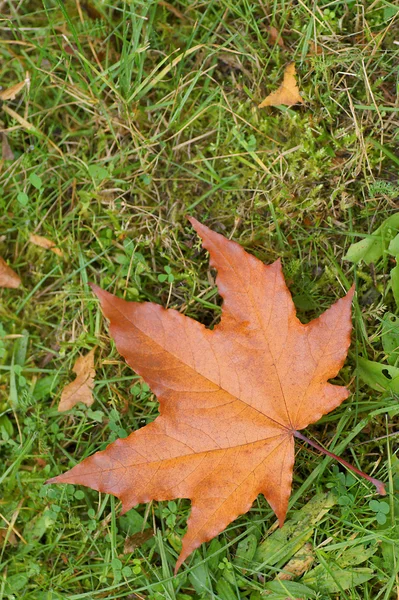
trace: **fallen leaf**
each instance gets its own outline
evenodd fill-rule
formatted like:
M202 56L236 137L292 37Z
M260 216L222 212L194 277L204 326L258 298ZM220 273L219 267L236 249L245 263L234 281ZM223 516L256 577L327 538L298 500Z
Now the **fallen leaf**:
M278 31L276 27L272 26L267 26L266 29L268 33L269 37L269 43L273 45L277 43L277 44L280 48L285 49L286 47L285 45L282 37L281 32Z
M29 238L29 241L35 245L50 250L57 255L57 256L62 257L63 255L60 249L56 247L56 243L49 239L44 237L33 234L31 234Z
M36 457L35 460L36 464L39 468L40 469L44 469L47 464L47 462L44 458L38 457Z
M310 41L309 46L309 54L318 55L324 54L323 53L323 49L320 45L316 45L313 41Z
M267 106L275 106L284 105L291 106L298 103L303 103L296 80L296 72L294 63L289 63L285 69L282 83L278 89L267 96L258 106L259 109Z
M285 580L291 580L300 577L308 570L315 560L312 544L308 542L303 546L283 568L281 572L276 577L276 579Z
M10 531L7 529L0 528L0 541L1 545L9 543L10 545L15 546L19 543L18 542L15 534L14 531Z
M134 552L134 550L138 548L154 536L153 530L149 528L142 532L138 532L130 536L129 535L125 540L123 553L126 554Z
M16 97L22 90L25 86L30 83L30 77L28 71L26 74L25 80L14 85L1 91L0 92L0 100L4 101L9 100L14 100Z
M69 410L80 402L88 406L92 405L94 401L92 391L94 384L95 373L94 362L94 358L95 348L84 356L80 356L76 361L72 371L76 374L76 379L66 386L64 388L61 395L61 399L58 407L58 411L61 412Z
M2 131L1 135L2 155L2 159L5 160L14 160L14 154L9 144L6 133Z
M19 277L7 264L4 259L0 257L0 288L18 288L21 283L21 279Z
M248 511L259 493L265 496L282 525L286 515L292 482L294 459L294 437L305 439L299 431L339 406L349 395L347 388L327 382L337 375L345 360L350 343L353 288L320 316L306 325L299 321L278 260L268 267L238 245L190 218L191 222L210 254L212 267L218 270L216 282L224 300L221 322L212 330L174 310L149 302L128 302L92 285L93 290L100 300L104 316L110 320L110 331L119 352L152 389L160 403L160 416L153 422L88 458L67 472L51 479L47 483L68 483L84 485L120 498L124 512L143 502L189 498L192 503L187 532L182 541L182 550L176 564L176 571L194 549L217 535L239 515Z

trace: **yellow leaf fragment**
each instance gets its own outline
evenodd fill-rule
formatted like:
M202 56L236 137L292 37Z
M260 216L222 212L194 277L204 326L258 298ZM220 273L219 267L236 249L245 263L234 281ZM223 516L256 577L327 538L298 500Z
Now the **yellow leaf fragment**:
M296 79L295 63L289 63L285 69L282 83L278 89L267 96L258 106L259 109L268 106L277 106L282 105L291 106L295 104L304 102L300 94Z
M19 277L7 264L4 259L0 257L0 288L18 288L21 283L21 279Z
M300 577L308 570L315 560L312 544L307 542L300 550L294 554L293 558L285 565L280 573L276 577L276 579L285 580L291 580Z
M58 407L58 411L61 412L69 410L74 407L77 403L81 402L88 406L92 405L94 401L92 393L95 375L94 360L95 348L84 356L80 356L76 361L72 371L76 374L76 379L64 387L61 395L61 399Z
M9 100L14 100L19 93L21 92L24 87L30 83L30 77L28 71L24 80L12 86L0 91L0 100L4 101Z
M31 234L29 238L29 241L35 245L43 248L46 249L50 250L57 255L57 256L62 257L63 255L60 249L56 247L56 243L49 239L44 237L33 234Z

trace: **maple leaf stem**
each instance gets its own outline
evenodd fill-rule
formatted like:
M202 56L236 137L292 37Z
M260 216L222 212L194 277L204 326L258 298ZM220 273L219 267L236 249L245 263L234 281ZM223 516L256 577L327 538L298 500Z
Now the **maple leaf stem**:
M293 435L297 438L302 440L306 442L313 447L324 454L336 460L342 464L348 469L354 472L358 475L366 479L372 483L376 487L378 494L385 496L386 492L383 482L366 474L360 470L356 467L352 465L344 459L329 451L322 447L305 436L301 433L297 431L293 431Z

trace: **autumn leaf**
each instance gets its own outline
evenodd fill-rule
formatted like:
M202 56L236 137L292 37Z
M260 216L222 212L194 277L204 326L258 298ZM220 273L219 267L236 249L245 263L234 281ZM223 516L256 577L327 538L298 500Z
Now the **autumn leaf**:
M1 135L2 158L4 160L14 160L15 157L8 141L6 133L2 132Z
M154 536L154 533L152 529L146 529L145 531L136 533L131 536L127 537L124 544L124 548L123 552L126 554L131 553L142 545Z
M30 77L28 71L24 80L16 84L5 89L0 91L0 100L5 101L10 100L14 100L16 97L22 90L25 86L30 84Z
M124 513L143 501L189 498L192 503L187 532L182 541L182 550L176 565L176 570L193 550L218 534L239 515L248 511L259 493L264 495L282 524L286 515L291 488L294 462L294 437L307 440L299 431L339 406L350 394L346 388L327 382L337 375L345 360L350 342L352 289L319 317L305 325L297 319L293 302L283 276L279 260L267 266L239 246L191 218L191 222L210 254L211 264L218 272L216 283L224 300L221 322L212 330L174 310L149 302L142 303L125 301L96 286L92 286L110 323L110 331L118 350L130 365L148 384L160 402L160 415L156 420L125 438L116 441L50 482L80 484L120 497ZM373 483L384 493L382 484L364 474Z
M69 410L80 402L88 406L92 405L94 401L92 393L95 375L94 361L95 347L87 354L78 358L74 364L73 371L76 375L75 380L63 388L60 401L57 411L61 412Z
M58 256L61 257L63 256L62 251L57 247L55 242L47 238L34 234L30 234L29 241L33 244L42 248L50 250Z
M266 30L268 33L269 43L273 45L277 43L277 45L281 48L285 50L286 48L281 32L278 31L276 27L272 26L268 26L267 25Z
M2 257L0 257L0 288L18 288L21 283L21 280L17 274L8 265Z
M263 108L267 106L275 106L284 105L291 106L298 103L303 103L296 80L296 71L294 63L289 63L285 69L284 73L283 82L277 90L269 94L258 106L258 108Z

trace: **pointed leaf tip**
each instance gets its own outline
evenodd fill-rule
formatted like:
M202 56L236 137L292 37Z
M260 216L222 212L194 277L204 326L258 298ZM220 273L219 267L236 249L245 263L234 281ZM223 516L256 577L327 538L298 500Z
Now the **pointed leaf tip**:
M92 283L89 284L93 292L97 297L100 301L101 305L103 305L103 302L107 299L114 298L113 294L105 290L96 284Z
M199 221L194 217L187 214L187 218L193 228L197 233L199 235L201 230L205 230L208 231L209 229L208 227Z
M99 291L103 288L100 288L97 284L90 282L89 285L94 294L95 294L98 296Z
M354 296L356 290L355 285L355 283L354 282L348 291L346 295L350 300L352 300Z
M191 215L188 214L186 215L185 216L190 223L192 224L194 222L192 221L197 222L197 220Z

